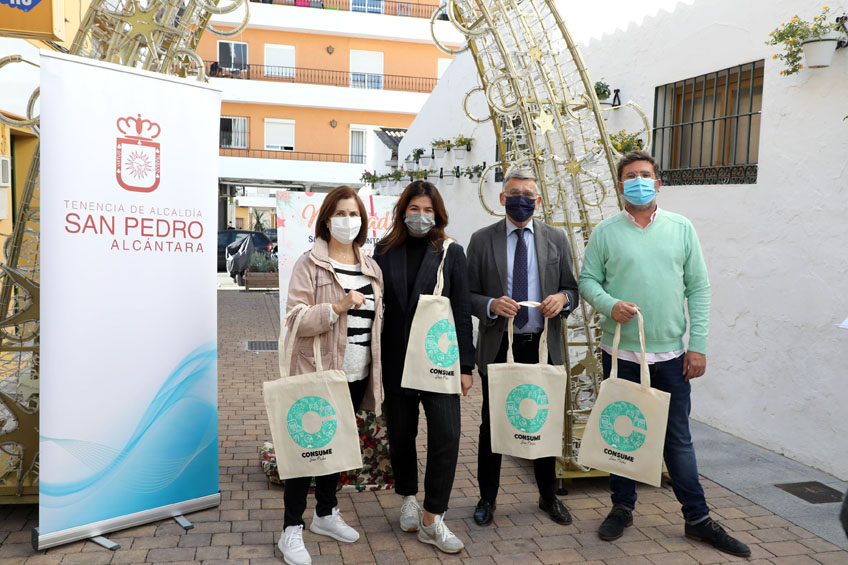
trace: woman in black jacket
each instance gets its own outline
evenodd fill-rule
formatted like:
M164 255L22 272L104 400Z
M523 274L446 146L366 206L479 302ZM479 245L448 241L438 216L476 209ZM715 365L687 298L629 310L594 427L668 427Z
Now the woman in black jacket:
M396 492L404 497L400 520L401 528L406 531L418 531L418 540L434 545L444 552L455 553L463 549L464 545L443 522L447 508L457 465L460 431L459 396L405 388L401 384L410 332L420 295L433 293L442 256L448 217L441 196L434 185L425 181L415 181L406 187L395 206L393 228L377 246L374 257L383 272L385 313L382 336L382 366L385 397L384 406ZM470 304L465 255L460 245L451 242L445 258L443 296L449 297L455 324L460 357L462 394L466 395L471 386L474 361ZM427 423L427 459L424 484L425 494L422 513L415 498L418 488L416 441L420 404L424 407Z

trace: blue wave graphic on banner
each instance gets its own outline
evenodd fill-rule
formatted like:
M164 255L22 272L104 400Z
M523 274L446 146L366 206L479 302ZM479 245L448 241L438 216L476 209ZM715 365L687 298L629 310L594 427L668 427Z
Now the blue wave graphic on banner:
M41 535L86 524L218 493L217 378L217 344L210 342L191 352L171 374L151 401L124 447L120 450L88 441L41 436L41 443L50 442L62 449L81 465L73 475L82 478L66 482L41 482L39 487L40 503L39 530Z

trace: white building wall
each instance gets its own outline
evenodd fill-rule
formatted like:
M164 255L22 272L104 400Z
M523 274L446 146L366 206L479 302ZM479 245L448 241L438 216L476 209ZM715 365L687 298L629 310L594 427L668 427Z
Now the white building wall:
M432 43L429 19L406 17L392 15L318 9L257 3L252 1L249 5L250 15L250 28L283 31L387 40L416 43ZM455 47L463 43L463 38L449 22L437 20L434 27L437 38L447 46ZM234 27L244 20L244 7L229 14L217 15L212 18L213 25L217 27Z
M661 189L660 206L690 217L699 233L712 280L712 302L707 374L694 383L693 418L843 478L848 478L848 452L844 448L844 408L848 402L844 358L848 350L848 331L836 327L848 314L848 252L846 246L848 219L847 159L848 123L841 120L848 111L844 94L848 88L848 50L837 51L831 68L807 70L787 78L779 75L782 65L771 57L776 48L763 44L771 30L797 13L811 19L824 3L794 0L754 0L743 7L731 0L710 0L680 6L671 14L662 12L637 27L605 37L582 50L592 76L603 76L628 99L639 101L651 117L656 86L761 59L765 60L758 180L754 185L672 186Z
M804 71L791 77L780 76L781 64L771 58L775 48L764 45L768 32L797 13L812 18L824 3L795 0L753 0L744 5L732 0L698 0L692 5L680 4L673 13L664 12L580 48L593 80L603 77L612 87L621 89L622 101L635 100L652 117L655 87L764 58L765 68L758 180L754 185L671 186L661 189L659 206L689 217L698 231L711 277L712 303L707 374L693 383L693 418L842 478L848 480L848 451L844 449L848 388L844 383L848 331L836 327L848 314L848 252L846 246L848 219L848 125L845 93L848 89L848 48L837 51L831 68ZM490 123L475 126L462 117L462 94L474 86L476 74L464 54L456 59L416 119L402 145L403 154L433 138L468 132L492 148L486 158L494 156ZM475 190L468 187L453 191L442 189L453 217L462 219L450 225L461 237L492 220L477 202ZM610 132L629 126L619 124L618 110L607 113Z

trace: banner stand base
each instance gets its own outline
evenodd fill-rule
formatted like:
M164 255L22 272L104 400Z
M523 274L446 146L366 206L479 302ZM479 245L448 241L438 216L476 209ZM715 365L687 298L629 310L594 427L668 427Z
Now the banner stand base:
M182 515L178 515L173 517L173 518L181 527L187 531L194 528L193 524Z
M194 499L142 511L46 534L39 534L39 528L34 528L32 532L32 547L37 551L83 539L95 538L109 532L125 529L163 519L180 517L184 514L198 511L220 505L222 494L218 493Z
M121 546L105 537L101 536L97 536L90 538L90 542L91 541L111 551L117 551Z

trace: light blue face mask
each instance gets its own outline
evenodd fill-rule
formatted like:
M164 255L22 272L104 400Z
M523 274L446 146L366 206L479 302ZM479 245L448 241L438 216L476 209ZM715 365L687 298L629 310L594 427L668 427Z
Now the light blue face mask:
M653 179L638 177L623 182L623 195L627 201L634 205L644 205L652 201L656 195L655 185L656 181Z

